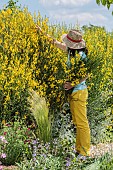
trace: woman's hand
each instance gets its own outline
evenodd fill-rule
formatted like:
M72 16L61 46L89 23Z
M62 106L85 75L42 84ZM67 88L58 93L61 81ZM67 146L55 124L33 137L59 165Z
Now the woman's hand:
M64 85L65 90L69 90L73 88L73 85L72 87L71 82L65 82Z
M49 38L51 39L49 41L53 44L54 44L56 40L45 32L41 30L43 29L39 28L41 27L36 24L36 29L40 31L42 33Z
M52 44L56 46L58 48L64 51L67 51L67 47L66 44L62 43L58 41L53 37L49 35L41 29L39 25L36 24L36 29L38 30L44 35L48 37L48 41Z

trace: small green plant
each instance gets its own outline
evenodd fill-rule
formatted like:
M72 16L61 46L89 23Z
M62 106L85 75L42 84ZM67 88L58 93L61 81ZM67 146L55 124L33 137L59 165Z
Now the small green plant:
M5 159L7 155L6 156L5 150L7 143L8 143L4 136L0 136L0 159ZM0 163L1 165L1 161Z
M106 153L100 160L100 165L99 163L100 167L99 165L99 170L102 170L100 169L105 170L112 170L113 168L113 154L111 153Z
M0 158L0 162L4 165L13 165L17 162L21 162L25 155L29 160L31 157L31 150L29 146L33 137L33 132L27 126L22 123L24 122L19 122L18 120L14 122L13 125L11 123L5 124L2 130L1 128L0 135L2 137L0 137L2 144L0 147L1 156ZM4 142L4 147L3 145Z
M47 106L45 98L41 97L34 91L33 91L31 92L30 93L30 98L28 100L29 104L30 102L30 107L31 113L33 116L36 122L37 126L36 133L37 137L41 140L43 140L43 142L46 142L50 140L51 138L51 119L48 114L49 112L48 106Z

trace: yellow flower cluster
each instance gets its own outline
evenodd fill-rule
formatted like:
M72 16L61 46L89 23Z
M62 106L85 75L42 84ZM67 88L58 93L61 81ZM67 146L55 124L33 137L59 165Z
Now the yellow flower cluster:
M82 64L80 69L75 76L72 71L67 71L66 65L67 55L63 52L50 43L50 39L42 33L37 31L35 28L36 23L41 27L43 31L53 36L61 41L60 37L63 33L68 31L68 28L59 25L56 27L52 26L48 26L48 21L49 22L47 18L41 18L40 14L32 16L25 8L23 11L16 10L12 12L10 8L5 11L3 9L0 13L0 36L1 34L0 43L0 91L3 97L2 104L4 108L10 101L13 94L15 98L20 99L21 97L20 92L26 89L33 89L37 91L41 96L46 96L49 105L53 108L56 106L60 107L64 101L65 95L64 96L63 84L68 78L72 80L77 76L76 83L78 82L79 77L84 77L86 74L87 68ZM93 90L93 86L97 86L98 89L103 90L108 90L111 84L112 65L111 61L112 61L113 50L112 48L113 44L113 40L112 35L107 33L104 29L98 29L100 28L94 30L86 29L84 36L85 41L86 39L87 47L89 52L88 56L91 61L94 64L90 66L93 68L94 65L94 69L91 70L88 87L89 87L89 90ZM14 111L18 113L18 110ZM72 58L72 63L74 63Z
M95 27L92 29L88 29L85 34L84 37L87 43L88 53L89 58L91 62L91 67L90 65L92 72L91 76L92 78L92 82L94 86L96 86L99 91L106 91L110 93L112 89L111 90L112 82L112 72L113 66L112 62L113 56L113 47L112 49L113 43L113 37L112 33L107 33L104 28L99 28Z
M66 73L67 81L70 81L72 85L73 86L74 86L80 83L80 79L81 79L87 76L88 72L87 74L87 68L84 61L81 60L81 58L80 54L76 54L76 55L75 59L74 57L71 57L71 62L70 60L71 64L71 67L65 71Z

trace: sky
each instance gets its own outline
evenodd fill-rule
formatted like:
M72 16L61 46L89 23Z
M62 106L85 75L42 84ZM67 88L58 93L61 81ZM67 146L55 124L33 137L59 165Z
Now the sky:
M77 25L77 24L81 27L84 25L90 26L88 25L91 24L97 26L103 26L105 27L107 31L113 31L113 14L112 16L113 4L108 11L107 7L101 6L103 5L98 5L96 4L96 0L18 0L20 1L16 4L20 5L21 3L21 7L28 7L29 13L30 11L33 15L34 12L38 13L38 10L43 18L43 16L45 16L49 18L49 22L53 24L60 23L64 22L63 23L67 24L67 26L71 24L73 25ZM0 9L3 9L3 6L10 0L0 0Z

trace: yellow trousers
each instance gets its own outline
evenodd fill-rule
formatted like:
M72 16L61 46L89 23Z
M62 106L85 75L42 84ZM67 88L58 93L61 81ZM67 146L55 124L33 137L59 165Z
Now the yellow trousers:
M79 90L76 92L74 92L69 96L70 108L72 114L72 118L73 122L76 126L76 151L81 154L84 155L85 155L89 156L90 154L90 130L88 121L87 116L87 111L86 104L88 96L88 92L87 89L83 89L85 90Z

